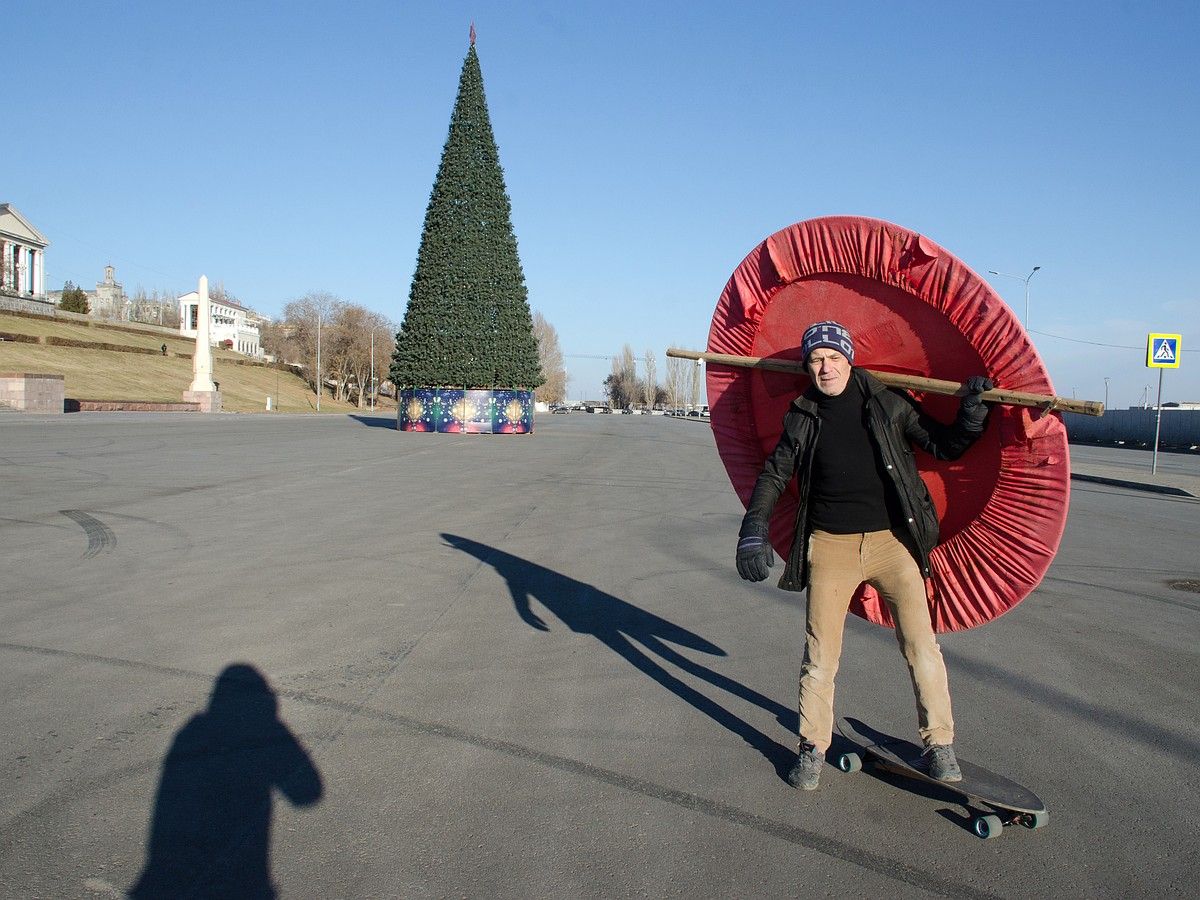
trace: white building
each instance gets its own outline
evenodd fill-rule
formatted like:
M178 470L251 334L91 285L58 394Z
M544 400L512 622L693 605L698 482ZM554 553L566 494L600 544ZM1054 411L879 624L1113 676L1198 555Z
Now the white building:
M210 343L215 346L226 344L230 349L248 356L259 358L263 356L260 341L260 326L269 324L270 318L240 305L237 301L230 302L218 301L210 298ZM179 297L180 319L180 335L195 340L198 332L199 294L196 290Z
M74 286L82 290L88 302L90 315L96 318L118 321L130 321L134 318L131 314L131 302L125 293L121 284L115 280L115 268L109 264L104 270L104 281L96 283L96 290L84 290L82 284ZM56 306L61 304L63 290L54 290L47 293L47 298Z
M43 299L45 294L45 251L50 242L8 203L0 203L0 292Z

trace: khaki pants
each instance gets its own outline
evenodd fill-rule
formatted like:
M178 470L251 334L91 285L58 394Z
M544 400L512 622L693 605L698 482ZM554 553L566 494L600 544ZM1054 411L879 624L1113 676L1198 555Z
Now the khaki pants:
M888 606L894 622L897 641L908 665L917 705L919 731L925 745L952 743L954 730L945 664L931 624L924 582L910 547L912 538L900 532L887 531L853 534L834 534L814 530L809 545L810 564L806 624L806 645L800 680L799 708L801 740L810 742L824 753L832 740L835 677L839 666L845 619L852 596L862 581L873 585Z

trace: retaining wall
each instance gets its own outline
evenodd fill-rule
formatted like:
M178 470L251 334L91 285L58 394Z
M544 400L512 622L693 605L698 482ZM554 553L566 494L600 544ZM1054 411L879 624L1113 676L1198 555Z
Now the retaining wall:
M201 412L201 404L197 402L164 402L121 400L89 400L72 398L65 401L66 412L124 412L128 411L145 412Z
M25 412L48 413L64 413L64 375L19 373L0 373L0 405Z

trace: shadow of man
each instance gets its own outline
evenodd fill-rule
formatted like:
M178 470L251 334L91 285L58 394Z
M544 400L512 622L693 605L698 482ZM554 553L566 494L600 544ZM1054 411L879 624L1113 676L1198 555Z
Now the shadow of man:
M715 656L727 655L715 644L671 622L616 597L534 563L464 537L444 533L440 536L450 545L494 568L507 582L517 614L532 628L549 632L549 627L533 610L530 599L535 599L575 633L589 634L659 684L742 739L761 753L783 778L795 759L795 752L780 745L673 674L649 654L774 715L785 728L796 720L796 713L765 696L680 654L671 644Z
M269 863L273 789L297 806L314 805L323 795L320 774L295 736L278 717L277 698L263 676L251 665L233 663L216 678L207 710L193 717L176 736L165 759L153 813L146 866L128 896L142 900L173 898L275 898Z

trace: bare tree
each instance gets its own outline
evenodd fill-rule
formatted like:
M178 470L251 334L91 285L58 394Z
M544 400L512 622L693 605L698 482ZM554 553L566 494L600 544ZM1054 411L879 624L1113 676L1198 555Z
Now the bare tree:
M613 363L618 366L622 381L626 387L625 394L625 401L621 406L631 406L639 399L641 392L638 384L636 372L636 360L632 347L628 343L623 346L620 356Z
M260 345L265 353L275 358L276 362L299 364L302 358L295 336L294 326L286 316L285 310L285 317L271 322L263 327L260 336Z
M177 293L166 290L160 291L156 289L150 297L157 310L163 326L178 327L180 323L180 313Z
M542 373L545 379L544 383L535 389L535 400L549 404L561 403L566 397L569 378L565 370L563 356L560 346L556 329L547 321L540 311L534 311L532 319L534 335L537 342L539 361Z
M626 344L621 353L611 358L611 373L605 382L605 391L613 408L625 408L641 402L644 392L644 386L636 377L636 359L630 345Z
M325 366L322 356L327 353L325 327L331 323L334 315L345 303L338 297L326 291L311 291L302 298L289 302L284 309L285 320L291 331L290 341L296 356L294 361L303 366L308 374L309 384L317 395L317 408L319 412Z
M702 367L698 362L691 366L691 372L689 382L688 396L689 398L688 402L691 407L698 407L703 394L702 389Z
M130 316L132 320L173 327L179 325L179 315L177 297L170 292L155 290L148 294L142 284L137 284L130 305Z
M316 391L318 366L317 347L318 324L320 333L320 361L321 384L331 388L334 399L343 402L354 402L361 408L365 407L374 385L386 372L394 339L395 325L385 316L339 298L326 292L311 292L303 298L285 305L283 320L266 325L262 335L262 347L280 361L297 364L306 370L310 386Z
M224 285L223 280L215 279L210 287L209 292L210 301L223 303L240 306L241 302L232 292L227 290Z
M658 391L656 363L656 358L652 350L647 349L644 360L645 371L644 394L646 408L652 409L656 406Z
M330 373L336 372L336 389L338 398L345 401L354 400L359 408L363 408L371 392L373 381L386 366L392 344L386 336L379 344L373 359L372 349L374 332L379 331L394 338L394 326L386 317L356 304L347 303L340 307L335 314L331 330L334 336L331 344Z
M350 395L355 339L359 316L352 314L350 305L342 305L332 310L323 330L322 359L322 370L327 384L332 379L334 400L347 401Z
M686 369L687 363L679 357L667 356L666 361L666 390L667 404L673 409L681 407L686 402L685 395L688 374ZM678 349L674 344L670 349Z
M395 337L398 327L392 320L380 313L368 312L364 326L369 329L366 342L367 350L366 382L365 386L372 405L376 402L375 398L379 384L386 380L391 354L395 347Z

